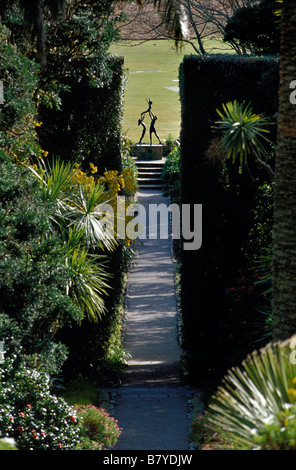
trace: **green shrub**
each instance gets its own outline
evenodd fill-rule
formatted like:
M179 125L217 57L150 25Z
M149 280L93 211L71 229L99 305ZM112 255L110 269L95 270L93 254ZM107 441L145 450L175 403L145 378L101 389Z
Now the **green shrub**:
M262 427L254 432L254 442L259 450L296 450L296 406L288 403L283 410L279 412L274 416L271 415L266 421Z
M4 89L4 103L1 108L0 119L0 147L3 152L11 158L15 158L19 161L23 161L27 159L29 155L41 155L41 150L36 139L36 104L33 97L38 86L38 74L39 66L33 61L22 55L15 47L10 44L10 31L0 23L0 80L2 81Z
M14 438L18 450L73 450L79 443L81 436L81 424L73 408L68 405L64 400L52 394L50 380L47 374L29 368L15 358L15 360L7 359L0 369L1 376L0 389L0 432L3 437Z
M161 176L162 181L164 185L164 190L165 194L169 195L172 201L173 202L180 203L180 146L175 144L168 155L166 160L163 166L163 172Z
M76 407L77 415L82 418L85 436L78 447L81 450L102 450L113 447L121 433L121 430L118 425L116 420L107 413L103 408L99 408L92 405L84 405Z

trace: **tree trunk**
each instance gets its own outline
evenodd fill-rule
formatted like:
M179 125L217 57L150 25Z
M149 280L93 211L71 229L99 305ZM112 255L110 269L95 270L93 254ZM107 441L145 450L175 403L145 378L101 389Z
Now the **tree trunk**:
M273 335L274 340L285 339L296 333L296 105L290 101L291 90L290 85L292 81L296 79L296 4L295 0L283 0L283 8L281 22L280 84L279 89L279 104L278 127L275 174L275 192L274 215L273 242Z

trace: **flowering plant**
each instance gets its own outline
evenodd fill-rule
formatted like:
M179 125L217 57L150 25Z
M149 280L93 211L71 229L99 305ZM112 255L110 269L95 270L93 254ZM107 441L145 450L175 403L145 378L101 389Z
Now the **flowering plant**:
M17 450L73 450L78 443L82 435L81 422L76 415L75 411L62 399L51 394L51 385L48 375L29 368L22 363L18 365L11 359L6 359L0 370L1 379L0 384L0 432L2 437L7 437L15 439Z
M84 450L103 450L114 447L115 444L122 431L119 427L116 420L112 417L102 408L95 407L94 405L78 405L75 409L77 416L82 418L84 433L84 438L78 447Z

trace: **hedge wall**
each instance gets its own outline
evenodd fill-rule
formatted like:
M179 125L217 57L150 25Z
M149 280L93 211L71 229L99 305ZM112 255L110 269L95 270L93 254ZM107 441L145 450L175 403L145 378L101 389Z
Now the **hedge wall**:
M70 87L70 91L66 91L61 94L61 110L42 108L40 112L40 119L43 123L40 128L40 140L43 148L49 152L49 156L59 155L62 160L80 162L84 171L89 171L89 163L93 163L98 169L98 174L102 174L107 170L116 170L121 173L120 141L122 121L125 78L123 58L115 56L110 58L108 65L112 71L112 81L101 88L95 88L90 85L87 78L79 81L72 77L63 82ZM73 325L64 329L59 333L60 339L69 349L69 357L64 366L63 372L65 379L70 379L79 375L99 381L103 381L103 374L101 370L105 363L109 345L116 326L120 320L119 316L124 286L124 276L126 268L123 256L123 249L120 244L112 253L108 253L107 268L111 276L108 282L110 288L104 298L106 313L98 323L92 323L86 320L80 325ZM85 66L82 59L80 67Z
M183 344L191 380L200 382L204 378L216 378L225 372L225 367L229 367L235 353L230 339L231 335L223 317L228 307L225 295L226 289L232 285L234 275L245 262L242 248L253 222L251 215L261 174L254 168L250 168L256 175L257 180L253 181L245 171L240 175L234 167L229 166L229 182L226 188L221 176L221 168L209 164L205 154L213 135L212 125L218 118L216 108L222 109L220 104L235 100L251 102L253 111L274 117L277 110L278 66L278 59L274 57L241 57L229 55L211 55L204 57L186 56L181 64L179 74L182 124L181 129L181 204L203 204L203 241L201 249L197 251L183 251L181 265L181 304L183 319Z
M41 106L39 114L43 124L38 132L42 148L49 152L49 156L60 156L62 160L79 162L85 170L89 170L89 163L94 163L101 175L106 170L121 170L120 149L120 138L122 122L123 108L124 84L125 77L123 67L123 58L115 56L110 57L109 62L105 65L112 70L112 81L101 88L93 87L89 82L89 78L85 77L78 81L74 74L63 81L63 85L67 86L70 91L63 91L60 96L61 100L61 110ZM89 57L85 64L83 58L75 65L82 70L89 67Z

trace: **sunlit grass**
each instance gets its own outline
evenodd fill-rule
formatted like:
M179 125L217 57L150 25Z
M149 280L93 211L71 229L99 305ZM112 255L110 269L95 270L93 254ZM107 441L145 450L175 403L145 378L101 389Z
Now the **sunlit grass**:
M180 101L178 91L173 91L178 85L179 66L185 55L194 54L194 49L188 44L179 50L175 48L173 41L163 40L151 41L140 44L140 42L124 42L115 44L110 48L110 52L125 57L125 66L128 70L128 78L126 92L123 130L135 143L140 139L142 128L138 127L138 120L142 111L147 109L146 98L153 100L152 110L158 117L156 124L156 129L161 140L165 139L171 134L175 139L180 137ZM229 53L230 49L220 41L208 39L205 43L207 51L213 53ZM144 140L148 142L150 120L146 115L145 122L148 129Z

